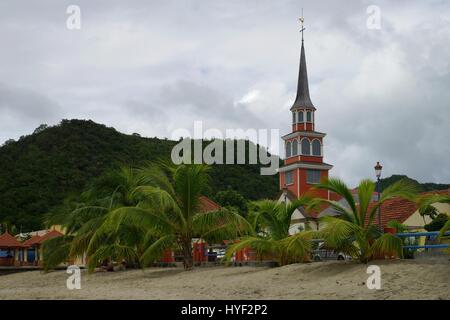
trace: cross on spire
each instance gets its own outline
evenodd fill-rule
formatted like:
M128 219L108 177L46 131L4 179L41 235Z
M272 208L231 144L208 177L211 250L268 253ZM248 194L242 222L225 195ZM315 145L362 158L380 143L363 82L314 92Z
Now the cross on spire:
M301 23L301 29L300 31L302 35L302 43L304 40L304 31L306 28L304 27L304 23L303 8L302 9L302 15L299 19L299 20Z
M308 80L306 64L306 58L305 54L303 34L305 29L304 25L303 8L302 11L302 17L298 19L301 23L301 28L300 32L302 33L302 38L300 59L299 74L297 88L297 94L296 99L291 109L292 110L301 108L315 110L315 108L310 98Z

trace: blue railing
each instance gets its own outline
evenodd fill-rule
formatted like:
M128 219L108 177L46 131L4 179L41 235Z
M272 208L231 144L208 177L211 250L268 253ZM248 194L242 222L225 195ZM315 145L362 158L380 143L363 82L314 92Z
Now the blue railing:
M450 244L446 243L448 244L440 244L418 245L408 245L402 247L405 249L437 249L446 248L450 247ZM421 236L432 237L436 237L439 235L439 231L436 231L432 232L417 232L401 233L397 233L396 236L401 237L417 237ZM444 234L444 236L448 236L450 235L450 231L449 231Z

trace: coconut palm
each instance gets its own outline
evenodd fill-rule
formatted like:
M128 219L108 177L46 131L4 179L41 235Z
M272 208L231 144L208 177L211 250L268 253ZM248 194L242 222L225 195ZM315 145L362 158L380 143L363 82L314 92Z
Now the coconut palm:
M205 192L209 182L209 167L204 165L189 165L185 164L177 166L161 164L159 166L149 165L139 169L140 185L133 190L132 197L138 201L137 205L120 207L110 212L102 225L92 238L89 244L87 252L91 255L90 264L94 265L98 261L104 258L111 251L104 249L104 254L98 251L108 234L116 232L124 225L136 228L144 232L142 239L143 246L142 253L138 255L143 266L149 265L161 257L164 252L175 248L181 250L185 269L193 268L192 245L193 239L199 238L211 241L217 241L236 237L245 227L243 218L237 214L227 210L222 210L207 212L202 211L201 195Z
M77 257L83 257L88 251L91 240L104 223L108 213L120 207L133 204L132 193L139 183L139 178L134 169L127 167L122 167L106 174L95 182L88 190L81 195L81 201L69 199L60 207L46 215L46 225L61 225L65 230L65 235L61 237L50 239L44 242L43 247L44 269L49 270L64 262ZM103 237L101 241L97 240L99 253L95 255L95 250L91 250L94 258L100 255L105 256L106 252L112 253L115 248L117 253L108 255L108 260L124 258L131 262L130 257L136 258L139 245L143 232L126 225L124 225Z
M248 235L243 237L236 243L227 248L226 259L230 259L234 253L245 248L252 248L260 256L272 256L281 266L292 262L308 260L311 247L311 240L313 236L313 232L309 231L300 232L294 235L290 236L289 231L291 224L291 218L296 209L310 204L310 198L306 197L302 197L287 204L271 200L264 200L255 202L256 210L247 220L247 224L252 232Z
M401 197L412 200L417 193L416 187L404 180L401 180L393 184L384 190L379 201L372 202L372 196L375 190L375 183L370 180L362 180L357 187L357 201L348 187L342 180L335 178L331 178L315 186L316 189L328 190L341 196L346 201L346 205L341 204L340 202L323 199L315 199L314 203L326 203L336 211L339 215L338 217L324 217L320 220L325 223L325 226L320 232L326 247L345 253L349 255L363 263L367 263L368 261L377 257L392 256L402 256L402 243L401 239L391 234L383 234L375 223L376 214L381 205L388 200L397 197Z

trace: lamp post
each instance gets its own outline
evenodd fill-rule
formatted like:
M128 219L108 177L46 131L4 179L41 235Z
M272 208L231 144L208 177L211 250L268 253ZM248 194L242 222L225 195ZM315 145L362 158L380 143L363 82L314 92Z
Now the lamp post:
M381 184L380 180L382 169L382 167L378 161L374 168L377 179L377 188L378 198L378 202L380 201L381 191ZM381 206L379 206L378 209L378 225L381 232L383 232L381 220Z
M288 189L286 183L283 186L282 191L283 189L284 201L286 207L287 205L287 195Z

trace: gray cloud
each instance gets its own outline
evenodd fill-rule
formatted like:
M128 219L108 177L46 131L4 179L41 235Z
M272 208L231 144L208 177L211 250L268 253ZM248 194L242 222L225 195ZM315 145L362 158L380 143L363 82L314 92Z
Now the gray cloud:
M376 31L366 29L366 9L373 1L302 1L287 0L217 1L196 0L184 1L76 1L82 11L82 30L70 31L65 28L66 8L72 1L11 1L0 3L0 116L0 141L29 133L42 122L53 124L64 118L90 118L128 133L137 132L149 136L170 137L173 130L183 127L191 130L194 120L203 120L206 127L225 128L279 128L283 134L290 130L289 108L295 96L299 51L298 17L303 6L306 14L306 51L312 98L317 108L317 129L326 133L325 160L335 166L332 173L354 184L361 178L373 176L373 164L380 160L385 166L385 174L404 173L423 181L450 182L449 110L450 3L437 1L377 1L382 13L382 30Z

